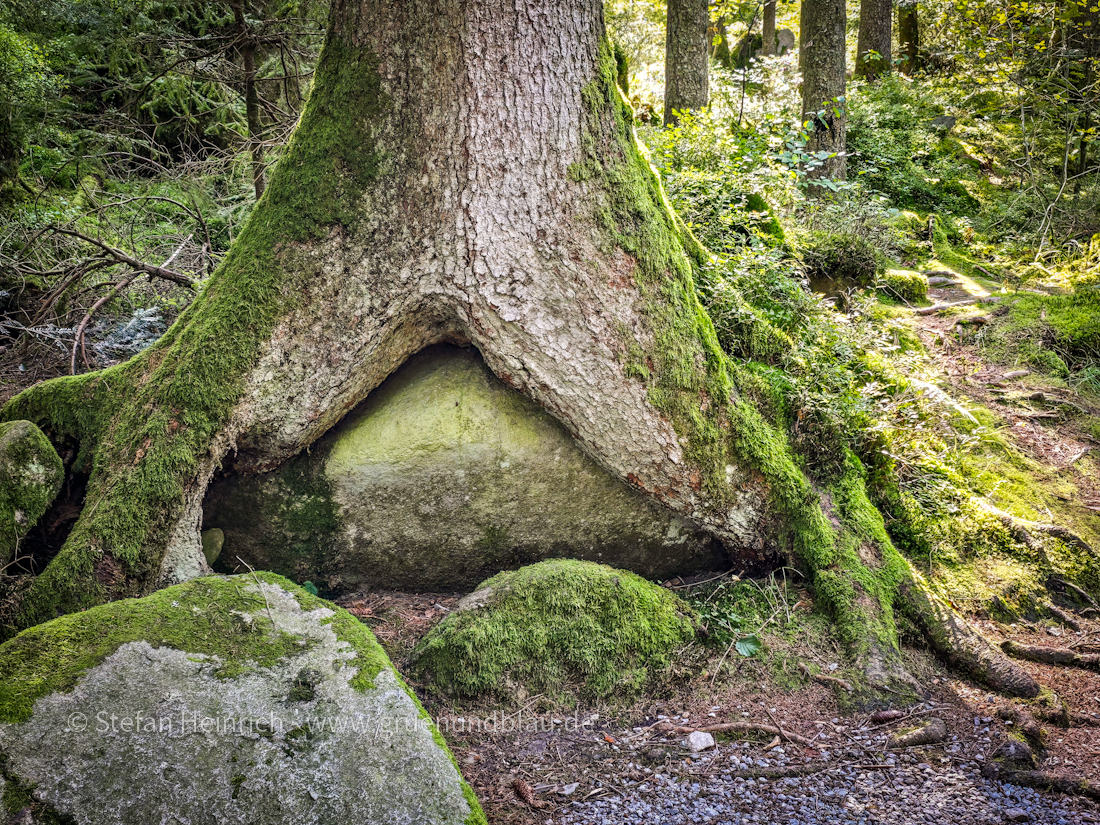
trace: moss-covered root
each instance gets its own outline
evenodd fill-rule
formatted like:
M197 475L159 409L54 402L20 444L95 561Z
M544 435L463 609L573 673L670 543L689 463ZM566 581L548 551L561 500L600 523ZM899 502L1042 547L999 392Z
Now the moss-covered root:
M938 656L951 666L1002 694L1026 698L1038 697L1042 687L1024 670L979 634L954 610L930 592L919 575L914 572L910 580L903 583L898 589L899 607L915 625L920 628Z

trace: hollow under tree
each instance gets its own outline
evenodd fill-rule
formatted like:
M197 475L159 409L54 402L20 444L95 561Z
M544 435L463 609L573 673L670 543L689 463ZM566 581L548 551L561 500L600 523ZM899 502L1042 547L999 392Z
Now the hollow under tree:
M893 545L866 493L859 461L849 453L838 481L821 488L802 470L786 435L751 400L761 377L722 349L695 289L695 271L710 257L668 207L660 182L633 135L631 111L615 86L615 62L603 27L601 0L421 0L403 3L335 0L313 91L301 121L249 222L201 294L156 345L123 365L36 385L7 403L0 419L32 419L74 457L71 469L89 473L84 509L62 549L23 595L14 629L203 572L199 532L203 491L230 451L237 473L271 468L315 442L414 352L443 340L476 346L496 375L546 409L610 472L721 538L733 556L775 545L796 555L873 688L910 694L918 687L901 664L893 612L904 609L943 657L999 690L1022 695L1037 694L1038 686L930 592Z

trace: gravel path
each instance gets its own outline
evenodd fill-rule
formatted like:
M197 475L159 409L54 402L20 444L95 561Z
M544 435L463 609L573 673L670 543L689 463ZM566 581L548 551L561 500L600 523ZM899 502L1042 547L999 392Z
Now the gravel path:
M790 825L979 825L1018 822L1052 825L1100 824L1100 817L1088 810L1093 807L1079 800L1052 796L982 778L977 762L932 766L909 754L890 755L881 767L871 768L837 758L835 766L807 776L772 779L738 777L732 775L750 768L791 764L782 753L771 759L753 759L743 748L728 745L695 762L692 774L668 775L653 769L651 777L627 794L573 802L559 809L552 821L564 825L744 825L759 823Z

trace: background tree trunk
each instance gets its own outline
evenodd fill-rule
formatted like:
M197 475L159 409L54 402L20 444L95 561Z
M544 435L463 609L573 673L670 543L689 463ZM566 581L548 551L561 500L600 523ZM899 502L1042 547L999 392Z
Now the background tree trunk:
M709 49L708 34L710 30L709 0L669 0L667 7L664 119L666 125L676 122L675 112L683 110L699 110L709 103Z
M764 56L773 56L776 52L776 8L777 0L765 0L763 7L763 19L762 23L763 31L763 39L761 53Z
M808 150L812 152L829 152L834 154L820 166L810 171L811 178L846 179L846 108L845 93L846 71L846 0L804 0L801 7L800 30L800 70L802 74L802 123L809 123ZM812 186L810 191L823 191L821 186Z
M242 474L273 468L314 443L412 354L441 341L477 347L494 374L548 411L609 472L720 538L739 564L757 564L781 552L797 558L872 686L905 696L919 689L900 663L894 603L920 615L932 640L981 680L1002 657L947 607L929 600L919 578L891 544L880 516L867 499L860 463L849 453L840 478L821 490L804 474L787 438L752 402L761 377L724 353L696 291L693 272L710 258L668 208L659 180L635 141L630 110L616 88L616 63L603 29L601 0L407 0L335 0L313 90L298 128L242 233L201 294L156 345L118 367L38 384L3 406L0 420L34 420L72 459L67 470L88 475L83 510L63 548L31 585L4 635L53 617L206 572L199 536L203 494L219 467Z
M255 43L251 35L244 12L243 0L234 0L232 7L237 28L237 48L241 56L242 62L246 116L249 138L249 150L252 160L252 168L255 197L259 201L265 188L265 171L259 96L256 86Z
M856 65L856 75L867 80L871 80L890 71L892 66L892 44L893 0L861 0Z
M917 0L899 0L897 9L899 50L904 60L902 66L905 74L912 75L920 69L918 9Z

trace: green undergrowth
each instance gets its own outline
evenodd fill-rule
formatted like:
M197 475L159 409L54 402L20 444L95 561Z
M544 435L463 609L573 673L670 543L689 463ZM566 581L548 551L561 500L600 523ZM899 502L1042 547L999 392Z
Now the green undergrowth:
M957 470L946 471L943 497L917 501L906 516L895 500L913 493L906 463L911 449L935 456L938 439L973 438L974 418L947 396L907 377L923 371L923 352L913 333L870 295L853 298L845 313L835 313L792 278L798 251L832 261L821 269L855 268L858 280L893 291L895 301L923 301L927 282L919 272L896 273L891 282L876 276L882 262L907 256L965 266L967 275L999 271L980 261L967 220L952 213L975 205L967 187L931 182L930 199L911 201L944 214L906 216L872 198L854 201L856 221L844 214L843 202L809 213L819 233L810 244L769 245L735 230L731 220L709 220L696 195L694 166L666 156L662 161L672 205L696 216L698 224L689 229L663 212L665 193L627 137L630 123L606 79L592 83L585 98L590 111L589 156L578 179L600 181L608 195L597 208L611 241L637 259L636 279L647 302L653 342L648 346L624 335L623 356L628 372L646 382L650 399L672 422L705 491L722 504L730 499L726 467L747 467L765 479L776 527L770 539L810 577L817 601L834 619L837 635L853 655L892 662L899 634L893 610L899 587L912 580L924 548L971 543L970 555L989 567L1005 547L1001 522L985 517L958 518L982 492ZM918 139L943 143L943 168L901 169L906 176L948 170L960 148L931 131ZM616 116L618 135L598 131L609 108ZM693 230L723 252L713 256L696 241ZM855 242L844 243L841 231L850 227ZM691 173L685 185L677 177L686 167ZM693 265L689 270L677 252L682 249ZM685 159L697 162L689 146Z
M1018 294L981 334L980 341L983 354L999 363L1015 365L1048 373L1095 397L1100 397L1100 281L1078 285L1074 292L1067 295Z
M951 443L929 432L916 439L896 434L893 440L900 464L896 474L880 478L871 489L896 544L925 576L933 592L965 612L988 614L1003 619L1035 614L1042 602L1050 598L1049 578L1055 576L1100 594L1100 560L1063 541L1049 538L1031 546L998 516L979 504L977 496L1016 518L1039 523L1055 523L1070 530L1095 547L1100 539L1100 519L1081 504L1082 494L1069 474L1023 455L997 428L995 417L979 408L972 410L979 425L971 425L972 435ZM1086 458L1082 471L1088 474L1091 460Z
M699 666L707 678L722 678L758 685L763 678L781 689L793 689L804 684L805 678L799 667L800 661L810 655L836 648L835 634L831 618L825 611L815 610L813 598L795 582L801 583L801 575L797 570L783 568L762 580L729 578L684 589L683 597L699 616L704 650L697 654Z
M675 651L694 640L697 624L690 607L669 591L628 572L589 562L552 560L500 574L482 583L471 599L474 604L454 612L425 636L413 653L412 666L428 686L456 699L490 696L515 701L540 692L555 701L572 702L582 699L630 698L672 668Z
M334 226L350 226L354 220L353 201L382 171L386 158L376 150L370 123L390 105L376 72L376 58L333 35L328 38L318 69L317 92L311 96L300 124L261 201L235 245L203 291L157 344L129 362L103 371L46 382L21 393L0 411L3 420L26 418L41 426L57 444L73 443L79 446L78 464L90 473L87 506L61 552L35 581L22 603L16 629L103 602L107 598L141 593L156 576L169 532L182 504L182 490L242 394L244 379L277 321L317 266L301 248L326 236ZM122 581L102 581L95 565L105 551L122 566Z
M611 242L637 260L635 278L646 304L653 342L647 347L631 337L621 343L628 372L646 382L650 401L670 419L713 507L729 506L737 488L728 474L732 468L746 468L764 478L775 523L774 544L807 568L821 603L832 612L840 636L853 654L891 660L897 647L893 613L894 590L906 570L865 496L862 464L844 443L843 430L859 416L834 416L827 406L806 402L820 387L824 371L839 383L833 402L856 404L856 382L840 368L797 347L785 352L785 337L803 340L820 354L830 348L848 350L845 361L856 360L853 340L834 327L826 342L816 341L829 324L808 324L806 315L820 315L826 310L793 279L758 278L751 267L741 273L726 267L727 259L711 255L669 210L660 181L631 138L630 113L615 90L610 52L604 56L601 76L586 88L585 101L590 115L585 136L586 159L575 168L577 181L595 180L596 212ZM733 326L718 330L702 301L723 293ZM860 553L865 544L881 543L872 554Z

